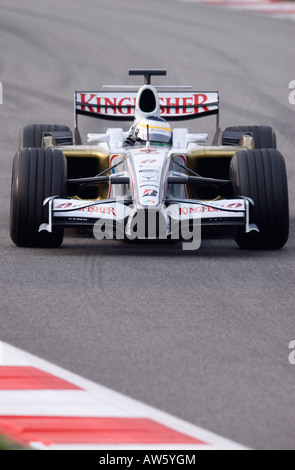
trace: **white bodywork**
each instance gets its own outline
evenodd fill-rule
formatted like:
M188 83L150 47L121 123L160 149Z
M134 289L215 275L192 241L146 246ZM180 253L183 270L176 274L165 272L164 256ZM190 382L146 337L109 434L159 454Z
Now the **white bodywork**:
M132 221L139 213L158 214L165 225L154 233L138 228L138 238L177 238L179 234L179 226L191 224L199 226L204 223L208 225L221 225L230 221L233 226L243 226L246 232L258 229L249 224L249 206L251 202L245 198L233 199L220 199L212 201L193 201L188 199L186 184L168 184L169 177L184 178L186 174L186 155L192 146L203 148L208 139L208 134L190 134L186 128L174 129L173 134L172 146L163 146L153 145L149 142L132 146L123 146L128 134L119 128L108 130L106 134L88 134L88 143L99 150L104 149L110 156L109 166L113 168L109 177L109 191L107 200L92 201L64 198L54 196L43 202L49 206L49 222L41 225L40 230L52 231L55 224L61 224L63 220L69 225L93 225L97 222L106 224L105 229L106 238L110 237L114 227L121 236L132 237ZM131 106L134 110L135 122L150 116L173 117L210 112L216 114L219 96L218 92L202 93L183 92L172 93L166 92L158 93L156 89L150 85L145 85L137 92L128 92L127 96L122 92L110 92L106 96L93 92L76 92L76 109L81 113L100 114L106 117L117 117L120 113L125 116L131 113ZM146 90L152 91L155 99L153 111L141 109L141 99ZM112 184L113 177L126 179L123 183Z

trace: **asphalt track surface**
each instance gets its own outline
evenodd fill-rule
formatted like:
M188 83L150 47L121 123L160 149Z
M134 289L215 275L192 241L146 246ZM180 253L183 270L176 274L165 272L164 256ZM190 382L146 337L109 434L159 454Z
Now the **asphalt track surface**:
M288 83L295 78L295 23L241 12L235 12L207 6L184 4L169 0L51 0L0 0L0 79L3 83L4 103L0 107L0 183L0 310L0 340L19 347L92 380L255 449L295 449L295 367L289 364L289 342L295 339L294 316L294 181L295 107L288 102ZM158 84L192 84L195 89L218 89L222 92L221 127L242 124L264 124L273 126L277 133L279 148L286 159L289 177L291 229L289 244L279 252L244 252L230 239L204 239L201 249L195 252L183 252L179 246L129 245L119 242L102 242L79 236L67 237L62 248L57 250L17 249L10 240L8 231L11 165L16 150L19 128L28 123L48 123L73 124L73 93L75 89L95 89L106 83L133 83L127 74L129 68L168 68L168 79L158 78ZM212 125L206 120L195 124L197 130ZM89 131L98 130L96 121L87 123Z

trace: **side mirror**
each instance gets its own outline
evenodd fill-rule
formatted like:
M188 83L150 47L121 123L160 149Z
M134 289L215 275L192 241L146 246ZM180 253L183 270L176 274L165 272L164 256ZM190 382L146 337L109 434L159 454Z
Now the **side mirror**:
M87 141L90 143L101 142L105 143L109 143L110 141L110 135L108 134L87 134Z
M186 137L186 142L187 144L192 143L204 143L208 142L209 135L206 133L202 133L204 134L187 134Z

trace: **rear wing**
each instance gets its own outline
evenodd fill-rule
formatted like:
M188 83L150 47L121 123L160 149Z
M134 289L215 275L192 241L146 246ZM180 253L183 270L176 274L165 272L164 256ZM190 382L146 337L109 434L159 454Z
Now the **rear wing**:
M83 115L101 119L125 121L134 121L136 99L138 91L75 91L75 123L77 128L77 115ZM217 127L219 127L219 92L195 92L191 91L187 92L179 91L159 91L158 94L160 106L161 114L166 120L177 121L194 119L210 115L217 115Z

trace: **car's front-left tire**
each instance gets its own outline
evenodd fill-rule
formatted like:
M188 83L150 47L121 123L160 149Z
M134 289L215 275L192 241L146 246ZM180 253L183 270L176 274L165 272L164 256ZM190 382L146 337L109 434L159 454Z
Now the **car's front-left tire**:
M269 249L273 250L282 248L287 242L289 233L289 214L288 191L286 168L284 158L278 150L272 149L258 149L254 150L242 150L237 152L231 160L230 170L233 189L234 197L247 197L252 199L254 205L250 204L250 223L257 225L259 232L253 231L246 233L242 231L237 231L236 240L240 247L246 249Z
M10 219L10 235L12 240L17 246L24 247L57 247L61 245L63 241L63 229L59 228L51 233L44 231L39 232L40 224L48 222L48 206L44 207L43 203L45 199L51 196L66 197L67 165L65 156L60 150L50 149L25 148L17 152L13 164L11 194Z

